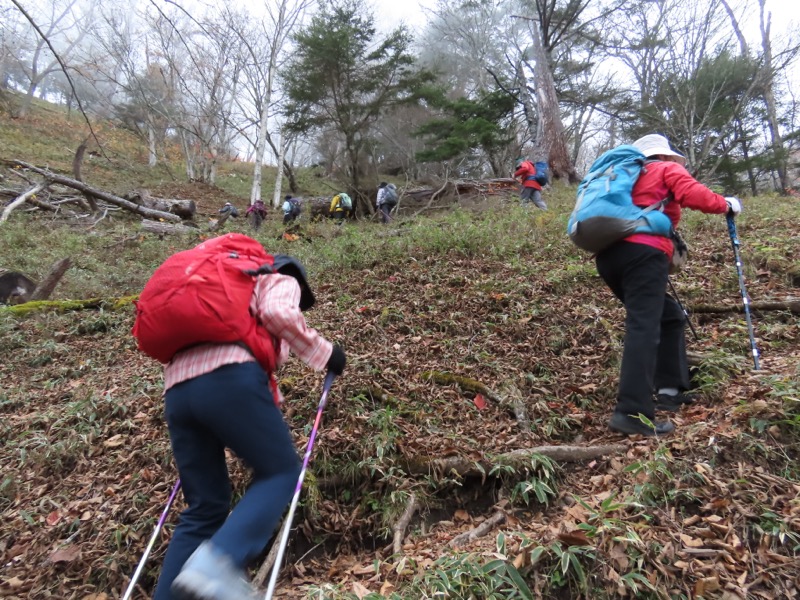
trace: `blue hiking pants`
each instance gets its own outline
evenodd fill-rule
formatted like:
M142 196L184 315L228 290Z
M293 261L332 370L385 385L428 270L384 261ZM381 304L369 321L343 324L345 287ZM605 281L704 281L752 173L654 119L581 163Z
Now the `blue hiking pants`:
M224 365L210 373L180 383L166 392L165 413L174 456L177 466L187 507L182 513L165 557L154 600L171 600L170 586L185 562L202 541L210 539L216 548L229 556L237 567L244 569L266 546L295 490L300 470L300 462L288 429L269 389L267 374L256 362ZM230 515L231 487L225 457L225 448L229 448L253 470L253 481Z
M677 302L666 293L668 278L669 260L665 253L653 247L638 243L620 242L599 253L596 258L597 271L611 290L624 304L626 312L624 344L616 411L628 415L636 415L640 413L652 421L654 417L653 390L664 387L674 387L685 391L689 386L689 380L685 341L685 316Z

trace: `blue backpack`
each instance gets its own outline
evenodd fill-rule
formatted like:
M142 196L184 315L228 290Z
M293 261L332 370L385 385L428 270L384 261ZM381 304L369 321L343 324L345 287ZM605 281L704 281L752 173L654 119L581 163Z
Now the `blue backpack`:
M567 232L570 238L579 248L595 253L632 234L643 233L670 237L673 231L671 219L662 211L669 199L663 200L645 208L638 207L633 203L632 190L645 165L646 157L633 145L622 145L602 154L592 165L588 173L578 186L576 205L569 218Z
M549 183L548 171L549 167L547 162L541 161L534 164L536 171L534 178L536 182L543 186Z

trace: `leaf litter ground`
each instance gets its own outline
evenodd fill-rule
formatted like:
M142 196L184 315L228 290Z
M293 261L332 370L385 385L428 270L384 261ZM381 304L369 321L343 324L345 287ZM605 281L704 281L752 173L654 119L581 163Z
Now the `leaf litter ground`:
M471 217L430 222L443 233L439 249L417 244L414 232L400 224L385 244L400 244L404 252L384 260L373 245L341 268L312 268L318 303L308 321L348 350L348 373L336 383L324 418L277 598L307 597L310 591L329 584L327 597L363 597L369 592L422 598L418 583L449 553L452 538L476 527L498 510L506 511L506 522L460 549L478 563L499 557L518 568L535 594L566 598L635 596L631 573L641 574L640 588L655 597L788 598L797 596L800 528L796 463L798 433L798 316L786 310L755 315L764 372L751 373L744 317L736 313L703 314L694 319L701 340L690 340L690 349L707 357L695 375L701 399L675 417L678 433L664 440L622 439L606 430L614 398L624 314L596 275L591 261L576 254L559 236L561 224L549 216L514 214L531 236L508 253L492 248L491 235L474 241L457 233ZM0 592L6 598L118 598L134 570L176 478L162 416L159 367L137 353L129 334L134 315L126 311L47 314L2 321L5 362L0 369L4 475L0 489ZM548 445L598 445L624 443L622 453L562 466L547 504L512 502L515 482L528 476L460 478L450 473L409 474L408 464L458 456L478 461L520 449ZM691 222L692 264L674 281L686 304L741 304L729 243L718 218ZM752 219L739 229L749 273L748 288L754 300L796 296L789 270L798 263L798 237L774 236L782 221ZM299 449L305 444L323 378L293 361L280 372L287 417ZM402 557L392 555L392 528L412 491L424 500L402 539ZM455 379L431 378L430 373L478 381L498 397L518 399L530 425L524 428L511 410ZM168 540L169 526L150 557L137 597L149 597ZM305 253L323 253L315 244L335 243L339 233L326 226L308 227ZM247 471L232 456L230 462L237 494L246 487ZM384 236L388 229L368 224L356 227L363 236ZM570 549L581 568L558 562L558 549ZM515 235L514 225L499 225L495 235ZM492 216L477 216L479 228Z

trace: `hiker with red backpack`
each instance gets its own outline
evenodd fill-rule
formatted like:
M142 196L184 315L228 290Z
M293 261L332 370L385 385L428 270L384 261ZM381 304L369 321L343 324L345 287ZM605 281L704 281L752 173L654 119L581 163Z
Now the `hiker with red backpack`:
M674 231L680 221L682 208L694 209L705 213L737 215L742 210L738 198L721 196L694 179L685 168L685 157L672 149L664 135L650 134L637 139L629 148L640 157L631 193L633 205L646 210L634 224L646 230L650 218L666 221L666 232L660 233L634 232L598 251L596 259L597 272L626 309L624 345L616 405L608 426L616 433L650 436L672 432L675 426L668 420L655 422L655 412L661 410L674 412L693 400L688 393L689 377L685 343L686 317L678 301L667 293L668 276L675 248ZM584 184L594 176L600 188L613 188L613 184L603 181L602 177L614 169L596 170L594 166L579 187L579 202ZM616 167L611 177L622 180L624 174ZM606 216L597 222L610 222ZM652 425L643 421L644 416Z
M154 274L140 296L133 333L141 350L164 363L165 417L187 507L181 515L164 560L154 599L163 600L177 597L210 600L249 600L258 597L245 575L247 564L264 550L296 488L301 465L290 434L279 408L281 398L273 371L285 361L290 350L313 369L341 375L346 363L345 353L307 325L303 313L316 302L300 262L285 255L270 256L259 243L246 236L233 233L206 241L190 250L172 255ZM230 513L231 489L225 455L228 447L253 470L253 482Z
M542 186L547 184L546 163L542 162L535 165L530 161L520 156L517 160L515 165L516 169L513 175L514 179L519 179L521 183L520 198L522 206L527 208L528 204L531 202L540 209L547 210L547 205L543 200L541 194Z

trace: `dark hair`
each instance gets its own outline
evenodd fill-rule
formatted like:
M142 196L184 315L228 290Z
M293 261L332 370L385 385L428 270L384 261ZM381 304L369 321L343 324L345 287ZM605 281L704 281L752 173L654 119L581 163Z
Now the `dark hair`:
M291 195L287 194L284 199L286 200L290 200L292 197Z
M387 187L386 186L388 185L387 182L383 181L381 183L380 181L379 188Z

